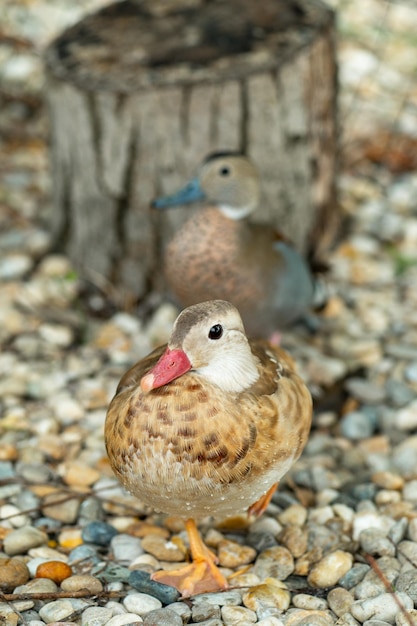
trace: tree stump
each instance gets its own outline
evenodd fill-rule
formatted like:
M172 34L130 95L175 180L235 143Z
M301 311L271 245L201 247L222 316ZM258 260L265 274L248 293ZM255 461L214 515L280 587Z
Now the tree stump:
M150 209L150 201L157 195L173 192L191 176L202 159L213 150L238 150L248 155L260 169L264 201L256 219L278 227L304 252L319 258L333 240L338 219L335 197L336 145L336 78L334 13L318 0L122 0L90 15L60 35L46 50L47 91L50 113L54 203L51 226L57 247L68 254L82 275L96 283L111 285L121 301L136 302L153 289L162 289L160 254L163 246L191 209L177 209L162 214Z

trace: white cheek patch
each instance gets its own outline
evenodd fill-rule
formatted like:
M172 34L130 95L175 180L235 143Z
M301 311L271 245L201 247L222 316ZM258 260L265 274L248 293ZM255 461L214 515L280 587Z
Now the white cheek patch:
M247 216L253 211L254 207L250 205L238 208L227 205L219 205L219 209L222 214L228 218L234 220L238 220L242 219Z

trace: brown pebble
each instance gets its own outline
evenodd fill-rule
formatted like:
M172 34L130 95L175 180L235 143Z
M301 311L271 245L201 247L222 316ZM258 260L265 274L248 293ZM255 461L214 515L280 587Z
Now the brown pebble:
M141 541L143 549L157 558L157 559L170 562L183 561L185 557L185 553L172 541L170 541L158 535L151 534L144 537Z
M373 474L372 477L372 481L377 485L385 489L392 490L401 490L404 485L404 479L399 475L391 472L385 471L381 471Z
M17 460L18 456L18 452L16 447L11 444L6 443L2 443L1 445L0 443L0 461L13 461Z
M130 535L140 538L144 537L150 534L154 535L158 535L164 538L168 538L170 533L167 529L147 522L134 522L127 527L125 532Z
M92 593L100 593L103 589L102 583L98 579L93 576L85 574L87 575L74 575L67 578L61 583L61 589L65 591L77 591L85 589Z
M349 591L341 587L336 587L329 592L327 596L327 601L330 608L335 614L339 617L348 612L349 612L354 599Z
M219 564L224 567L233 568L251 563L256 557L257 553L254 548L247 546L243 546L236 542L228 540L222 540L218 546L218 554Z
M28 581L30 574L28 569L24 562L16 558L0 558L0 590L3 592L11 592L16 587L24 584Z
M92 486L100 477L100 473L95 469L84 463L77 461L71 461L66 464L63 479L69 486L79 485L86 486Z
M279 539L280 543L286 547L291 553L293 557L298 558L304 554L307 550L308 538L307 532L298 526L292 525L285 527L279 535Z
M59 585L64 580L72 575L72 570L70 566L63 562L59 561L48 561L40 564L37 568L35 576L37 578L45 578L49 579L53 581Z
M294 570L294 574L302 576L307 576L309 573L314 563L318 562L322 557L322 550L318 545L304 554L296 561Z

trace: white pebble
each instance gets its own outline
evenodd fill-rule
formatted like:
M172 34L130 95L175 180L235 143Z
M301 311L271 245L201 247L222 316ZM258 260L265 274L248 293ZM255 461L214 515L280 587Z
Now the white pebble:
M129 594L124 598L123 603L126 609L130 612L135 613L140 616L145 615L151 611L157 609L162 608L162 603L158 599L146 594L138 592L133 593Z
M405 609L412 609L414 605L412 600L405 592L398 592L395 596L389 593L384 593L374 597L370 597L353 602L351 606L351 614L362 623L368 619L377 619L393 623L399 611L397 601L398 599Z
M61 621L66 619L70 615L74 612L73 604L67 599L61 599L49 603L45 605L39 610L39 614L42 619L47 623Z
M122 615L116 615L107 622L107 626L123 626L125 625L143 621L141 617L136 614L130 613L126 613Z
M106 626L109 622L112 617L112 613L109 609L102 607L93 606L88 608L83 612L82 617L82 626Z

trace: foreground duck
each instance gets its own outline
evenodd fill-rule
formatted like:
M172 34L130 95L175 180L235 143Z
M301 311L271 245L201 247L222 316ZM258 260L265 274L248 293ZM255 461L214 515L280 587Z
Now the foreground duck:
M207 201L205 205L192 214L180 228L166 247L164 261L164 271L168 285L179 304L184 307L208 299L225 299L230 301L239 309L247 331L252 337L265 337L303 318L310 310L313 304L315 292L315 282L305 261L295 248L270 226L250 223L247 218L257 209L260 198L260 185L258 172L250 161L242 155L229 153L217 153L207 158L200 167L198 175L176 194L154 200L153 207L162 209L201 200Z
M295 372L292 358L281 349L263 341L247 339L239 312L230 302L217 300L201 303L185 309L176 320L169 343L159 348L133 366L122 378L108 411L105 428L105 441L112 468L126 489L152 508L184 519L189 538L192 563L173 571L158 571L151 576L154 580L176 587L184 596L227 588L227 581L215 564L216 558L205 546L198 532L195 520L208 515L221 518L247 511L259 515L265 510L279 481L300 455L307 440L311 422L312 404L309 390Z

